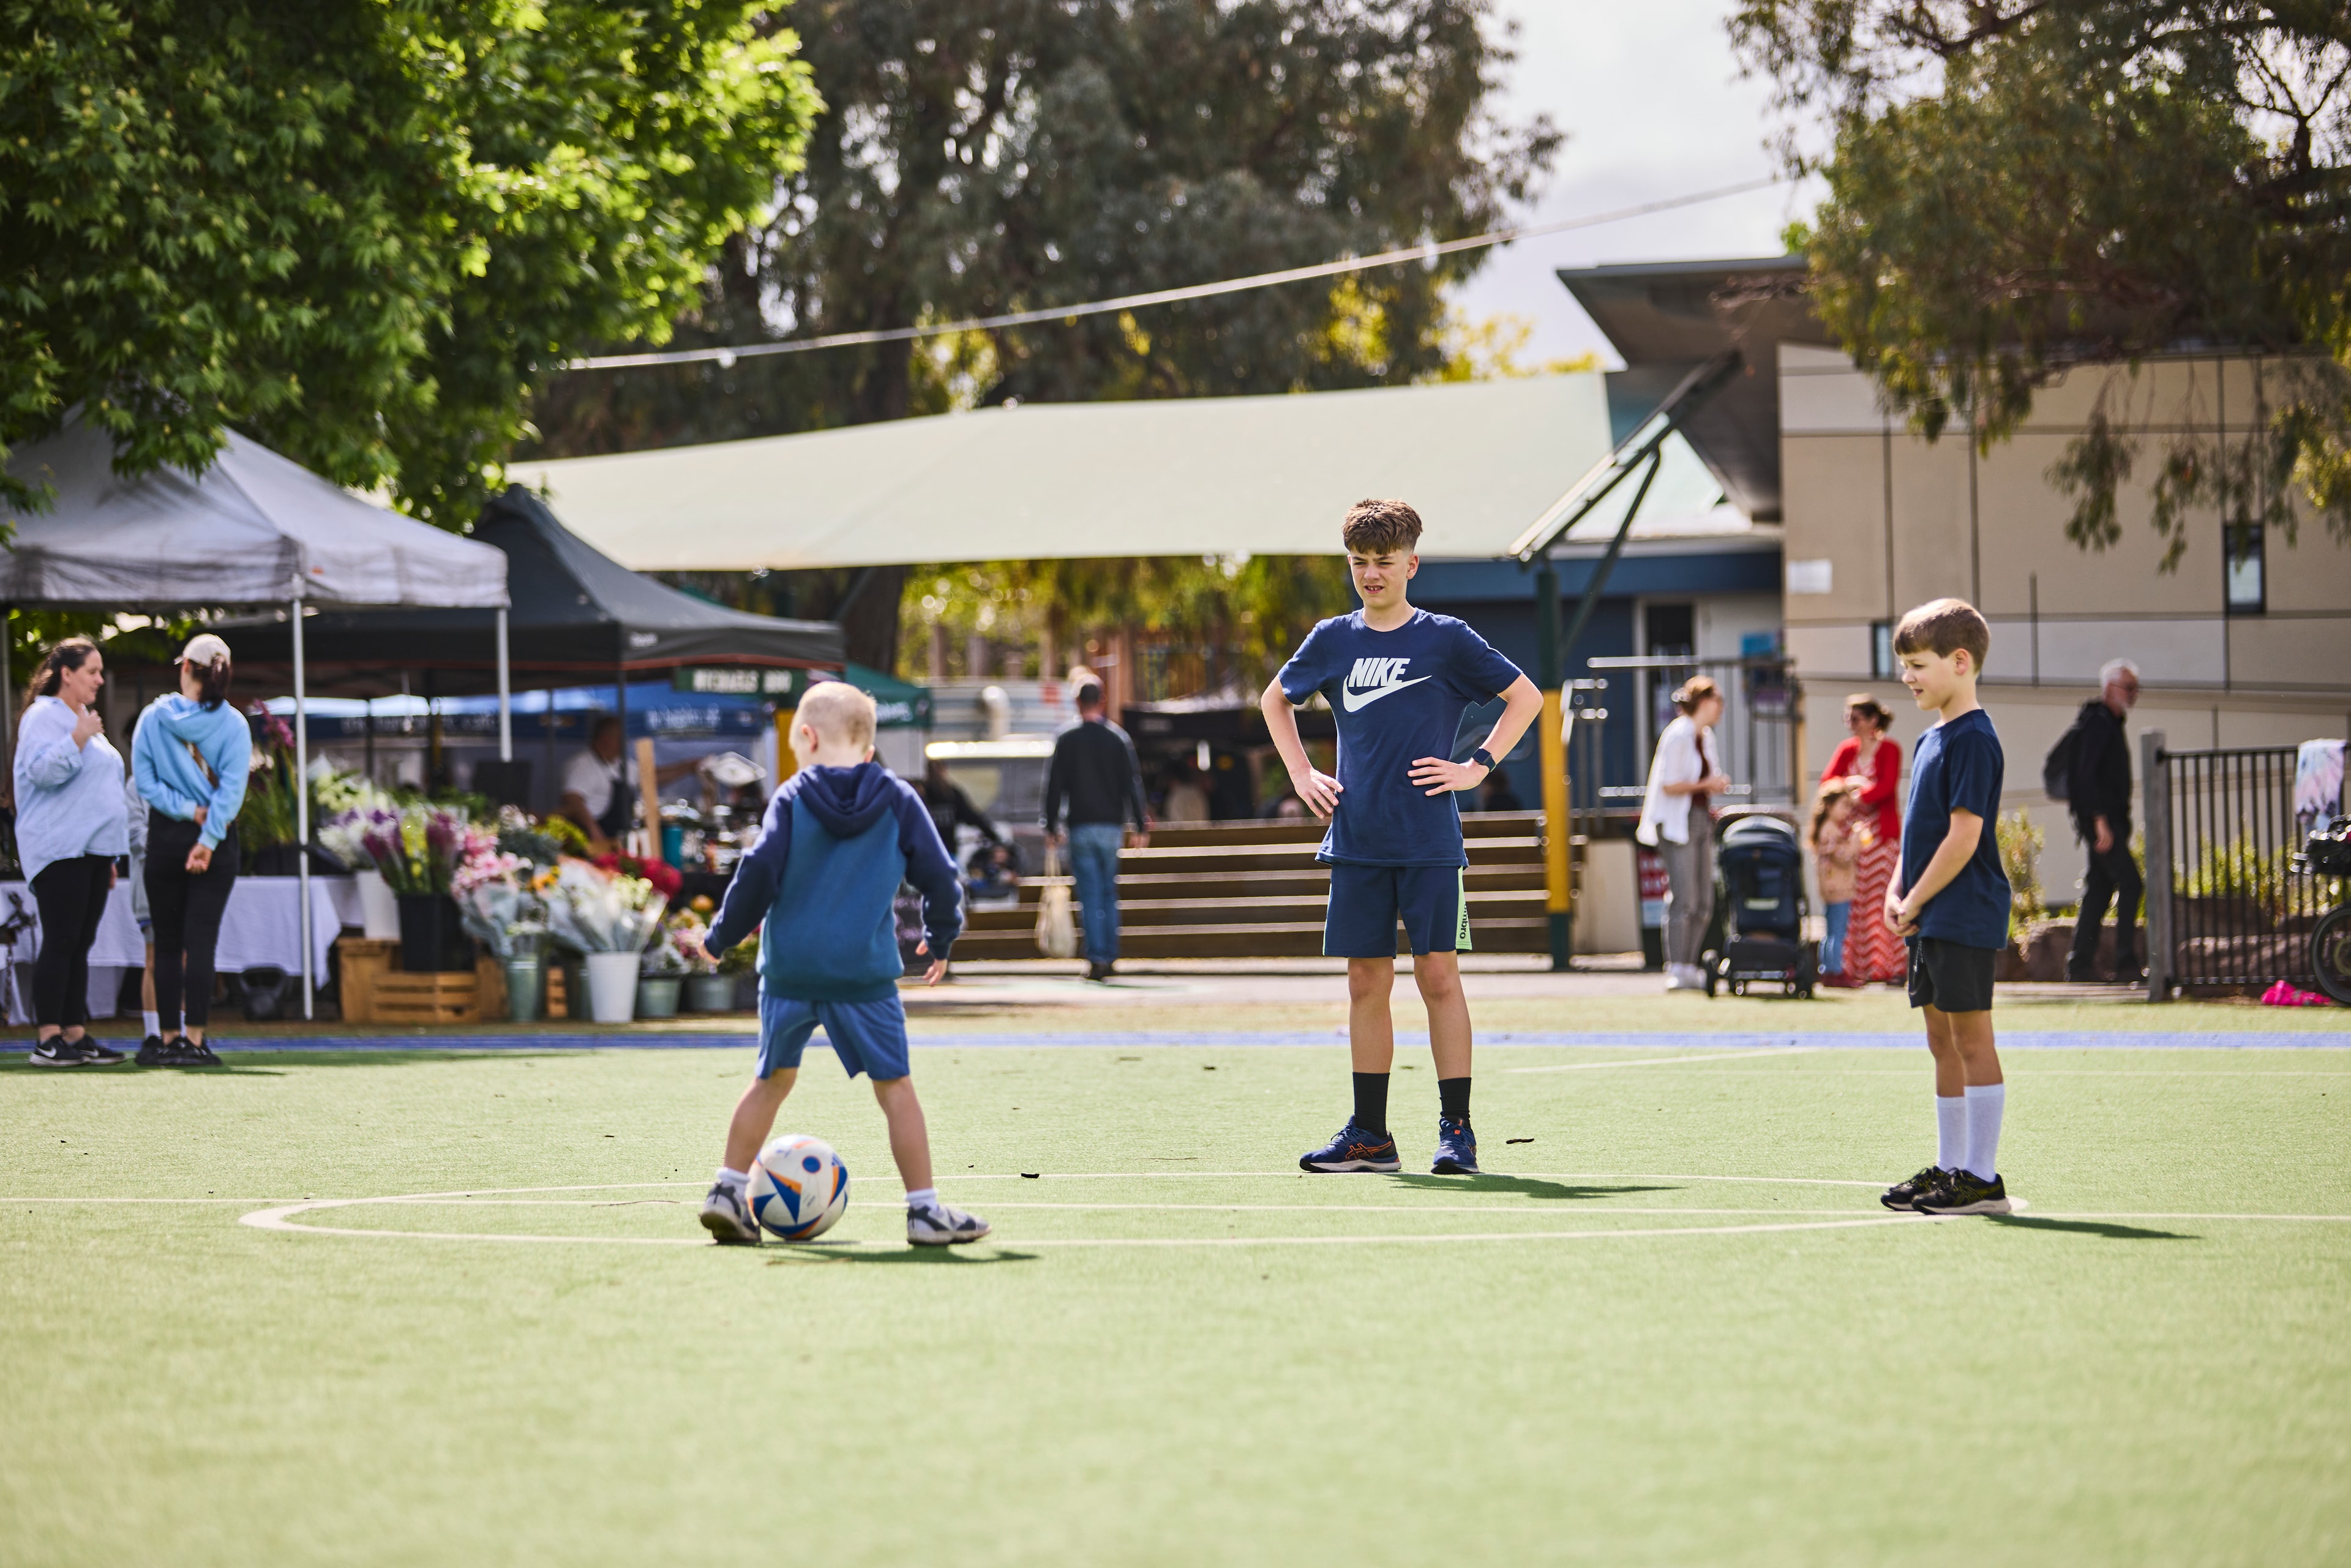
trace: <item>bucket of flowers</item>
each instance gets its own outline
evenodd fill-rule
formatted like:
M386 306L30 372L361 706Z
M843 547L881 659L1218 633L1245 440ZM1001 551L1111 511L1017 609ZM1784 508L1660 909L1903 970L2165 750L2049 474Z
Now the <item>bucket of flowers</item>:
M580 860L563 857L539 894L546 904L551 940L582 956L590 1015L596 1022L627 1023L633 1017L642 955L657 933L667 900L649 882L611 872Z
M734 977L719 973L717 963L709 956L704 946L710 927L705 915L706 898L698 898L695 906L674 911L664 924L685 962L684 1005L688 1011L702 1013L726 1012L734 1009L736 984Z
M473 969L475 958L450 888L458 866L467 852L470 826L463 809L419 802L399 807L375 803L345 811L321 829L321 840L330 853L353 864L362 855L381 875L397 903L402 969L409 972L451 972Z
M497 849L487 834L469 834L468 852L452 878L452 893L467 932L488 946L505 970L509 1019L518 1022L536 1021L544 1007L546 952L549 939L548 909L539 894L539 879L553 880L553 871L542 871L527 859Z

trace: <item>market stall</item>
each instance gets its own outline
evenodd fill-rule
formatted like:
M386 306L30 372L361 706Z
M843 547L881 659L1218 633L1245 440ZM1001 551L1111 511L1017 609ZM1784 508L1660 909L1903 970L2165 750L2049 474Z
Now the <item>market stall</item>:
M246 438L231 432L211 466L198 476L168 467L128 482L115 476L113 437L76 413L53 437L16 447L6 465L11 476L54 497L47 511L7 508L10 548L0 555L0 607L34 604L120 613L283 605L285 652L298 716L292 737L297 777L308 768L304 627L323 605L465 605L488 624L498 691L506 692L507 554L372 505ZM295 930L315 919L308 859L300 858ZM309 944L298 944L306 1017L319 971ZM298 844L310 837L307 790L294 789ZM14 726L0 725L0 777L13 769Z

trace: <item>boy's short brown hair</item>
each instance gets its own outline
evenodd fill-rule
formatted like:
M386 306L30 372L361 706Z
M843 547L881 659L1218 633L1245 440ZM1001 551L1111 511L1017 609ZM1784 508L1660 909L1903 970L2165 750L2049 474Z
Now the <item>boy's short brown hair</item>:
M1980 674L1987 659L1991 638L1989 624L1974 606L1958 598L1943 598L1915 608L1904 616L1894 632L1893 643L1896 654L1927 652L1944 658L1961 649L1970 653L1973 668Z
M872 746L876 733L877 715L874 700L863 691L843 680L824 681L812 687L799 704L795 717L795 725L807 725L823 740L855 746Z
M1369 555L1413 551L1423 531L1423 522L1412 506L1398 499L1364 499L1352 506L1343 524L1343 541L1348 552Z

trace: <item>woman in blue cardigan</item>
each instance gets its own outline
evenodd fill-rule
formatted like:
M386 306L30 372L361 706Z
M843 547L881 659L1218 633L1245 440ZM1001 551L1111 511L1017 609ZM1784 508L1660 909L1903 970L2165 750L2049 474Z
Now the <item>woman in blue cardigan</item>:
M32 987L38 1037L31 1060L38 1067L120 1064L124 1055L87 1037L88 958L115 880L115 858L128 851L121 757L107 739L95 705L104 679L103 657L90 639L74 636L47 650L28 687L20 718L13 771L16 807L16 830L19 857L40 913L41 938Z
M248 722L225 700L231 674L230 650L220 637L208 633L192 639L178 662L181 691L158 698L141 716L132 743L133 773L139 791L151 809L144 872L152 919L159 1040L141 1048L140 1061L172 1066L217 1066L222 1062L204 1040L221 918L241 862L235 820L243 802L252 755Z

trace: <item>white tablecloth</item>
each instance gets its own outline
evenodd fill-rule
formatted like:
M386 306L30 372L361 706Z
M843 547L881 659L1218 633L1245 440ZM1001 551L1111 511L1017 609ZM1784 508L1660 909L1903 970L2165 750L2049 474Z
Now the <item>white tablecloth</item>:
M215 969L232 973L260 966L275 966L295 975L301 967L299 882L296 877L241 877L233 884L215 952ZM144 967L144 942L131 912L131 888L120 881L112 892L89 956L93 998L104 987L107 1007L92 1016L112 1016L113 988L120 985L120 970ZM330 948L344 926L363 924L356 879L346 876L312 878L311 931L315 976L323 981ZM11 962L28 967L38 954L40 936L37 904L25 882L0 882L0 917L12 917L19 905L32 923L6 952ZM10 1022L29 1022L28 974L21 970Z

